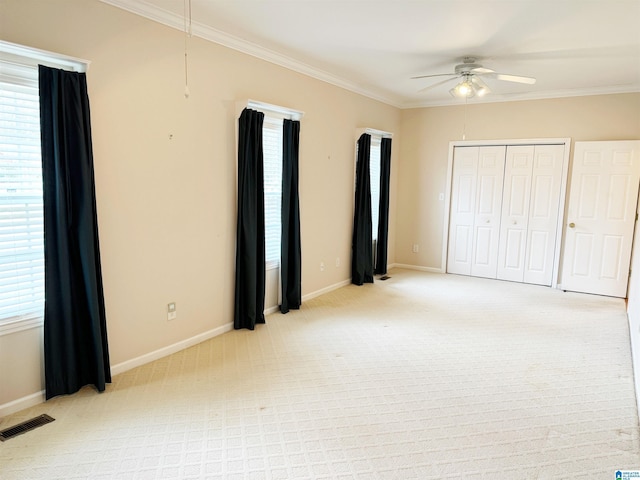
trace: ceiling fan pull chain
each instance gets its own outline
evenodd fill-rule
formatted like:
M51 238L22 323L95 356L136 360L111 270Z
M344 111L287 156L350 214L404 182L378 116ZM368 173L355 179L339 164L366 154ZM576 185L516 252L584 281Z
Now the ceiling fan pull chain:
M463 141L466 140L466 131L467 115L467 111L468 97L465 97L464 111L463 130L462 135L462 139Z
M191 4L191 0L184 0L184 30L185 34L184 41L184 63L185 85L185 89L184 94L185 98L189 98L190 93L188 85L188 39L192 34L192 23Z

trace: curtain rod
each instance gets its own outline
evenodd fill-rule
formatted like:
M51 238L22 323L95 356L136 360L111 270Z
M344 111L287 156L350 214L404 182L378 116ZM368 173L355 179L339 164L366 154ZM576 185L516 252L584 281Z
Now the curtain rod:
M393 137L393 133L375 129L371 128L358 128L356 131L358 137L364 133L377 136L384 138L391 138Z
M284 116L289 117L293 120L300 120L304 116L304 112L285 107L280 106L266 103L249 99L246 102L246 107L249 108L266 111Z

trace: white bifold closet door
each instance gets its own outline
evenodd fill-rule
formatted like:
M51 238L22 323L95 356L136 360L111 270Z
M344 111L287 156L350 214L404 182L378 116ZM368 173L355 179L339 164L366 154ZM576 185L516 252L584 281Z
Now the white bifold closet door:
M504 174L505 146L484 146L482 147L456 147L454 157L448 257L448 272L483 277L496 278L503 181Z
M526 146L508 146L506 155L497 275L498 279L543 285L551 285L552 281L561 188L564 147L560 145L528 145Z
M447 272L545 285L552 285L557 226L560 204L564 145L545 145L503 146L455 147L454 155L447 263Z

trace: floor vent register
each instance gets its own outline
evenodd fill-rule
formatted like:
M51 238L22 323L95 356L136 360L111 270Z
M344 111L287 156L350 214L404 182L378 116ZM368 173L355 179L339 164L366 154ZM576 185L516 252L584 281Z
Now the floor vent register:
M0 441L4 442L16 436L27 432L36 428L54 421L55 419L45 414L44 414L0 431Z

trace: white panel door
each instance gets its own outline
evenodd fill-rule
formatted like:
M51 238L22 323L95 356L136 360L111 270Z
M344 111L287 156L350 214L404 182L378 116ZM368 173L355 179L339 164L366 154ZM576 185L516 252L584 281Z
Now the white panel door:
M522 282L524 277L525 267L525 254L527 246L527 239L531 193L532 173L534 157L534 145L526 146L508 146L506 152L506 157L502 206L497 275L498 279Z
M525 264L523 280L526 283L551 286L553 279L554 261L556 250L556 237L561 206L560 202L562 187L562 177L564 158L564 145L536 145L534 151L531 190L525 258Z
M561 287L566 290L620 297L626 297L640 175L640 141L618 141L614 142L575 142L564 249Z
M475 220L475 206L476 188L479 147L456 147L454 151L454 161L453 165L449 233L449 241L447 259L447 272L452 273L470 275L471 271L473 235Z
M475 222L473 236L471 267L471 275L496 279L498 254L503 184L506 146L484 146L479 148L475 203Z

